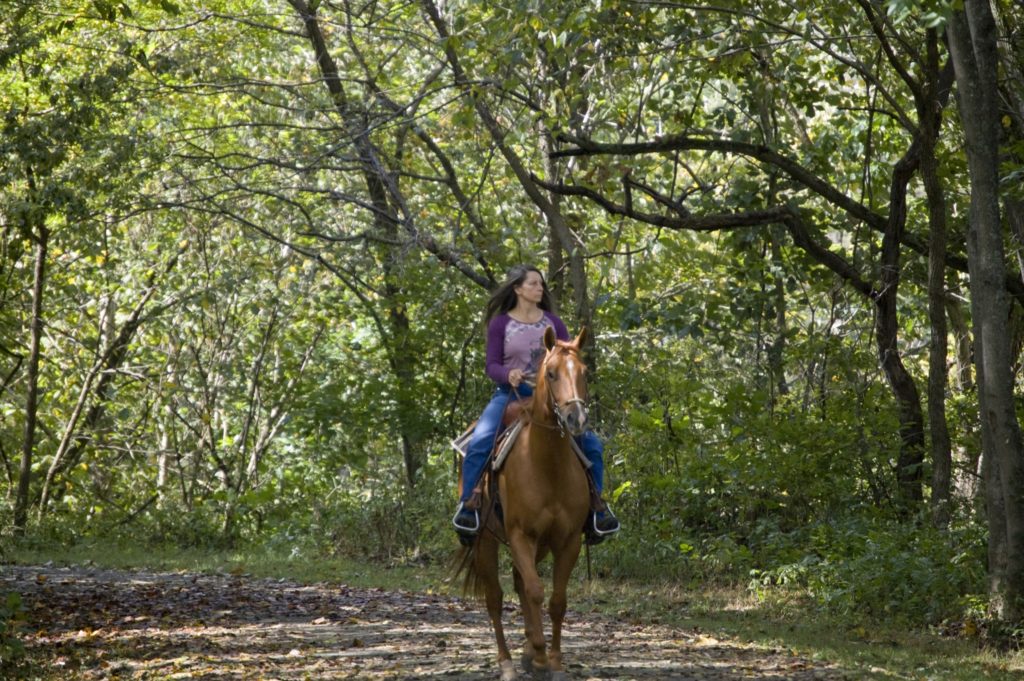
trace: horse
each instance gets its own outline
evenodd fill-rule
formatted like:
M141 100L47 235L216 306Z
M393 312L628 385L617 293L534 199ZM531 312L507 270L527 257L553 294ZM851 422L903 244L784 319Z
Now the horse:
M563 670L561 647L562 626L567 606L567 584L580 554L582 530L591 506L589 485L585 468L572 449L569 438L581 435L588 426L586 370L579 351L586 339L586 327L572 342L558 341L551 327L544 334L545 355L537 375L532 402L526 403L520 416L526 422L496 479L503 520L493 511L495 499L485 492L482 528L471 546L463 548L459 571L465 571L465 590L484 598L497 643L501 681L511 681L518 676L504 636L501 614L503 594L499 581L499 543L506 542L511 552L514 582L524 619L526 641L522 663L527 672L546 675L555 680L569 678ZM548 608L551 624L550 648L546 648L542 616L544 586L536 566L549 555L553 555L552 590Z

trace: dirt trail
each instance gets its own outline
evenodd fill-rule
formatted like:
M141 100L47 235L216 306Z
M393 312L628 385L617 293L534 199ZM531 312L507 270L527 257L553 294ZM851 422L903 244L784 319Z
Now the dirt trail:
M23 638L33 657L57 672L47 678L90 679L405 679L454 678L472 680L497 679L493 641L487 617L477 603L452 597L251 578L244 576L102 570L86 568L3 566L0 591L20 591L29 615ZM642 626L569 610L564 638L564 654L572 679L667 680L714 681L854 679L854 675L823 663L707 636L696 631L652 625ZM509 604L505 615L511 643L518 643L521 629L517 607Z

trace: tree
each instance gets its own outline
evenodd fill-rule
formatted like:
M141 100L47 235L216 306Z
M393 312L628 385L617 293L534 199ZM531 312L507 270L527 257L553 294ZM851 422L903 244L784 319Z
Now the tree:
M105 133L127 110L114 94L128 81L136 65L124 41L105 60L66 74L65 79L51 79L46 72L49 64L63 61L69 48L61 43L61 37L76 31L75 21L48 14L36 3L19 3L4 21L12 42L0 59L3 68L5 121L0 139L6 161L0 175L0 189L5 195L5 237L20 237L33 245L34 259L28 322L23 330L28 337L23 433L14 516L16 531L24 531L30 499L32 473L37 459L40 396L46 381L39 368L47 317L57 312L46 304L53 251L95 250L96 234L103 231L96 218L99 204L110 201L115 179L107 167L129 159L136 140L129 136ZM95 23L102 33L107 19L96 16L81 6L80 22ZM20 255L16 249L6 251L16 257L8 264L13 266Z
M1007 326L1009 302L1005 287L1005 252L999 206L999 107L997 90L998 58L996 25L988 1L966 0L963 11L953 12L946 31L957 77L959 106L966 140L971 183L970 225L967 244L971 276L971 302L985 460L986 506L989 529L989 579L993 610L1004 620L1015 622L1024 617L1024 448L1014 405L1011 341Z

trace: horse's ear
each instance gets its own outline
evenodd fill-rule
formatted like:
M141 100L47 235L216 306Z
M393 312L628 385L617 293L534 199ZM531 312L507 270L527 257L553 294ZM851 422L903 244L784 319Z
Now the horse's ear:
M553 327L549 325L546 328L544 333L543 342L545 347L549 352L554 347L557 340L556 332Z
M583 326L580 331L573 343L577 348L582 349L588 340L590 334L589 329L585 326Z

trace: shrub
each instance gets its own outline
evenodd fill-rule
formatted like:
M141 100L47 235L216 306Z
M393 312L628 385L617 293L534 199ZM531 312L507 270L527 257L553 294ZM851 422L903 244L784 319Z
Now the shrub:
M985 562L985 536L978 526L963 526L945 531L936 529L925 522L904 522L888 519L867 518L851 518L836 524L820 524L810 529L808 546L813 549L797 561L752 572L751 588L764 596L773 589L805 588L826 613L844 616L858 615L924 624L962 615L984 590Z

